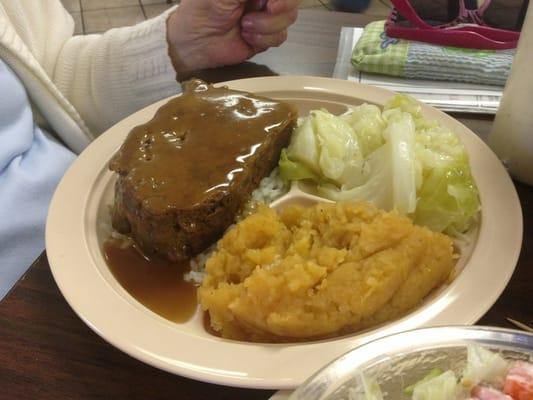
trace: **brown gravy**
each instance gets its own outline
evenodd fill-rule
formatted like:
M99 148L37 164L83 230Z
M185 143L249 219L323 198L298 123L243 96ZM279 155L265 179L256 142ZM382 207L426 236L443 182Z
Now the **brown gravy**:
M173 99L158 109L152 120L133 129L119 151L111 161L110 168L120 174L127 173L127 179L143 201L143 207L163 214L170 209L189 209L209 198L217 198L229 192L231 186L246 178L245 167L248 158L252 157L272 134L291 125L297 112L288 104L239 91L214 87L197 80L188 82L182 95Z
M171 321L179 323L185 322L193 316L197 308L196 287L191 283L184 281L183 276L189 269L188 262L182 263L175 263L156 257L147 258L132 245L123 248L117 240L109 239L104 244L104 255L111 272L124 289L138 301L155 313Z

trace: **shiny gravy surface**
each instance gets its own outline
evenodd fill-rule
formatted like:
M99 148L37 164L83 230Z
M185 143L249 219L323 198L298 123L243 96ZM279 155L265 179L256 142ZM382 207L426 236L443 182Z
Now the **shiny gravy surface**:
M143 206L155 214L163 214L170 209L187 209L203 202L207 196L222 194L229 190L233 184L244 178L244 164L262 145L269 133L292 123L296 111L284 103L225 88L217 88L198 80L193 80L184 85L184 93L159 108L152 120L133 129L120 149L110 162L110 168L126 177L138 193L136 197L143 199ZM189 262L175 263L154 256L146 257L133 244L126 247L120 241L110 238L104 245L104 254L109 268L122 287L147 308L173 322L184 322L194 315L197 308L196 286L184 281L183 276L189 269Z
M121 240L109 239L104 244L104 255L111 272L124 289L138 301L152 311L171 321L181 323L186 321L194 315L197 307L196 287L191 283L184 281L183 276L189 269L189 262L175 263L156 257L146 257L132 245L125 246Z
M217 88L195 80L188 82L182 95L171 100L159 109L152 120L133 129L123 146L112 160L110 165L112 170L125 173L139 194L139 198L145 199L145 206L156 212L174 208L179 209L193 207L217 192L226 192L233 183L244 177L243 166L247 158L255 153L272 130L288 124L292 115L287 113L287 105L271 100L224 88ZM139 161L145 161L142 168L135 168Z

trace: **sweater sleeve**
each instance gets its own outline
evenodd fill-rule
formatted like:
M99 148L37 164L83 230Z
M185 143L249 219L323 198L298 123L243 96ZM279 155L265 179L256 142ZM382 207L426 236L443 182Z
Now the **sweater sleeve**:
M159 16L131 27L113 29L103 34L70 37L62 45L57 56L51 77L56 86L76 108L93 134L97 135L119 120L137 110L160 99L176 94L180 89L175 72L168 54L168 47L166 39L166 20L172 9Z

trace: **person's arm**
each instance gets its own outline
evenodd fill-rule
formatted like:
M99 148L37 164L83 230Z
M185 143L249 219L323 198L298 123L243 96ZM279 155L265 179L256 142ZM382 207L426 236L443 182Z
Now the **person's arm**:
M4 31L0 22L1 46L8 45L2 53L6 60L20 76L38 109L52 125L61 126L61 130L68 129L68 117L75 119L78 114L84 122L76 121L90 138L100 134L115 122L148 104L178 92L180 88L175 79L176 74L168 55L168 45L166 37L166 14L131 27L113 29L103 34L73 36L74 22L59 0L36 1L32 0L1 0L0 5L0 14L7 18ZM70 114L57 123L52 115L47 115L46 91L50 92L50 100L56 100ZM79 151L81 144L75 141L71 145ZM66 98L70 104L64 103L61 97ZM68 110L73 105L75 110Z
M58 89L74 107L90 130L93 136L101 133L115 122L148 104L178 92L180 87L175 78L182 79L197 70L238 63L269 47L279 45L285 40L288 26L296 19L298 0L268 0L265 10L244 10L248 3L254 0L182 0L179 7L165 13L160 16L133 26L113 29L103 34L80 36L73 36L74 23L71 17L58 0L39 2L32 0L2 0L0 6L6 9L18 35Z
M80 113L93 133L98 134L122 118L151 103L179 92L180 87L176 79L176 74L168 54L168 46L166 38L166 23L168 12L160 16L131 27L118 28L99 35L74 36L66 40L58 54L52 78L55 84Z
M279 45L286 40L288 26L296 20L298 0L267 0L264 9L256 10L246 6L254 0L182 0L179 7L167 12L160 16L132 27L114 29L98 36L75 37L66 41L59 55L53 79L60 89L80 112L91 129L99 131L121 118L146 105L175 93L180 89L177 81L191 76L198 70L239 63L270 47Z

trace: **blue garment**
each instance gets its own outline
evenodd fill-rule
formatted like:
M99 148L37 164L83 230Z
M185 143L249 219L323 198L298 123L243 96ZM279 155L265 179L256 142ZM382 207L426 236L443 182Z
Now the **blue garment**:
M71 152L44 133L34 122L30 103L24 87L16 74L0 59L0 300L5 295L44 249L44 232L47 210L54 191L62 176L75 157Z

